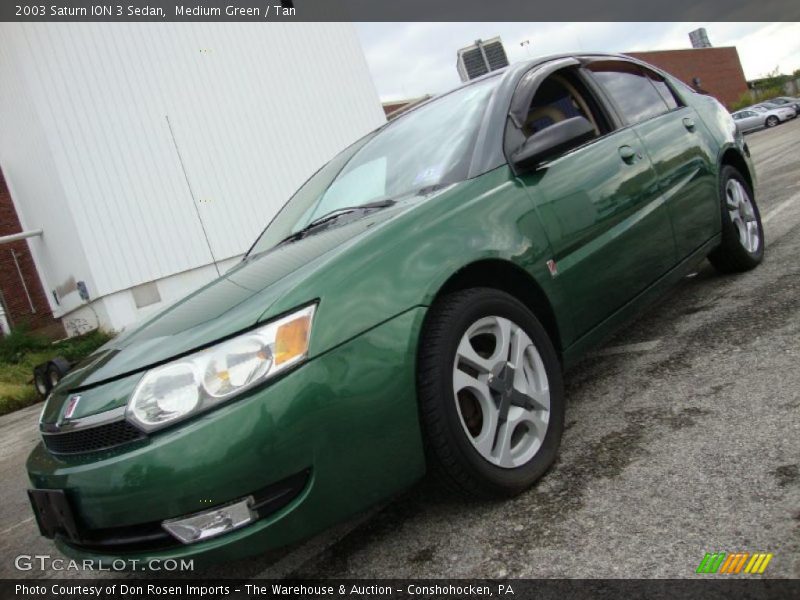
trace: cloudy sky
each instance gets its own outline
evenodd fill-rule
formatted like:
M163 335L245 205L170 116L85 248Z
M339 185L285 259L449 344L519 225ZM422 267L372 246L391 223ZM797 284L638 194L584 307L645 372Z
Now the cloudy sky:
M577 51L605 51L616 52L686 48L690 47L688 32L699 27L706 27L712 46L737 46L746 77L750 79L763 76L777 67L783 72L792 72L800 67L800 23L357 23L356 27L380 96L383 101L443 92L460 83L456 69L456 51L479 38L486 39L501 35L510 62L548 54ZM519 45L526 40L531 41L527 46Z

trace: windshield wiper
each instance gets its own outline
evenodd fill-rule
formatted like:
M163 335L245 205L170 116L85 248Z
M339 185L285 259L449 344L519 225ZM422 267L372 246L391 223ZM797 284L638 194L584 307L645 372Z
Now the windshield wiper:
M314 230L325 224L333 221L345 215L357 212L367 212L373 210L389 207L395 204L397 200L389 199L384 199L355 206L339 208L323 215L315 219L299 230L291 234L276 244L276 246L289 242L301 239Z

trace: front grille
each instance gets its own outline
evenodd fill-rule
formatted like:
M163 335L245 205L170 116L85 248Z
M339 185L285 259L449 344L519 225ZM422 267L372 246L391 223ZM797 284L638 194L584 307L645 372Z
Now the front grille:
M140 430L125 420L120 420L105 424L65 433L42 433L45 446L54 454L75 454L92 452L110 448L145 438L145 434Z

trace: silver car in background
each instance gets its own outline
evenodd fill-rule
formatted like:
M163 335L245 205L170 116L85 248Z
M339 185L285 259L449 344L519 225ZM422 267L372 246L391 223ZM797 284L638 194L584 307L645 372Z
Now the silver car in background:
M760 112L765 116L766 127L772 127L780 123L796 117L798 112L791 106L783 106L775 104L771 102L763 102L747 108Z
M745 109L731 113L738 130L743 133L760 129L766 126L766 120L763 114L757 111L750 109Z
M762 106L756 106L747 108L734 112L732 116L738 130L743 133L767 127L773 127L777 125L781 122L796 116L794 109L781 107L772 109Z
M788 96L781 96L769 100L769 105L785 106L789 106L795 109L796 113L800 114L800 98Z

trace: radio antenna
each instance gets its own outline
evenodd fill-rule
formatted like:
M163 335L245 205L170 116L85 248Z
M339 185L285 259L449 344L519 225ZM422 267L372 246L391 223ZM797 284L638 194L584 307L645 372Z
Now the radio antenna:
M194 192L190 182L174 132L168 114L165 117L178 158L192 201L197 217L204 235L209 252L216 271L219 277L221 275L212 247L207 231L204 224Z

